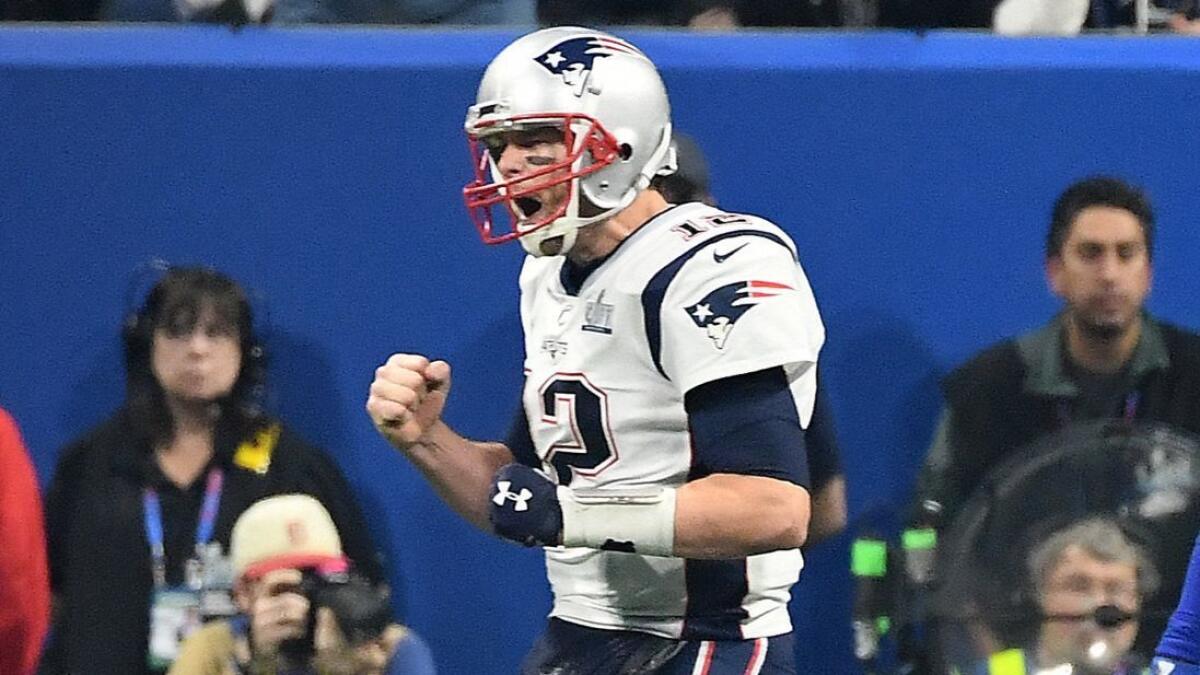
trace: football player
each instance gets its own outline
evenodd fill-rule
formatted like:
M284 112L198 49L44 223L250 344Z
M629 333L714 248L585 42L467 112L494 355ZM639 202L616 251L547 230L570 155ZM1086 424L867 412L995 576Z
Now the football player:
M1200 535L1196 540L1178 605L1171 617L1166 630L1159 643L1151 671L1155 675L1200 675Z
M520 412L505 442L468 441L440 420L451 382L450 364L413 354L394 354L377 371L365 406L379 432L419 468L444 500L471 523L525 545L544 547L554 603L548 628L526 659L525 673L795 673L788 600L801 568L810 508L804 441L816 390L816 361L825 333L793 242L779 227L757 216L729 213L701 203L671 205L649 184L674 169L668 96L654 64L637 48L616 36L580 28L549 28L524 36L506 47L488 66L466 118L466 131L474 146L476 179L464 189L465 200L486 243L519 241L529 255L519 278L526 375Z

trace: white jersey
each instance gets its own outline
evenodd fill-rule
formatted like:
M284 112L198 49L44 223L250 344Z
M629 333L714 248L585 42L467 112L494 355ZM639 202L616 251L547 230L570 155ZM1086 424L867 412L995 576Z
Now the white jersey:
M784 367L802 425L808 426L816 389L815 363L825 335L811 290L797 259L794 243L778 226L757 217L731 214L697 203L674 206L640 227L574 290L565 284L562 257L528 258L520 275L521 310L526 352L523 403L537 457L548 474L573 488L629 488L656 485L678 487L687 481L693 461L683 395L702 383L779 366ZM786 606L803 563L799 549L760 554L742 560L706 561L579 548L547 547L547 571L554 594L553 617L596 628L638 630L672 638L745 639L785 634L792 629Z

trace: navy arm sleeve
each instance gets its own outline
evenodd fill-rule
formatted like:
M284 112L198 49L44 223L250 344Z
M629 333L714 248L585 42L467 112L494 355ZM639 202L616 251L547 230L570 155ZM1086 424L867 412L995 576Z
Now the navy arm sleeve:
M523 406L518 405L505 440L505 444L513 455L516 461L532 468L541 468L541 463L538 458L532 439L528 421Z
M842 473L839 448L832 413L823 387L818 387L815 399L813 414L808 427L805 432L805 438L811 485L814 490L819 490L831 480Z
M804 431L782 366L705 383L686 393L685 401L693 447L693 465L690 478L697 478L714 473L729 473L770 477L808 487L810 483Z

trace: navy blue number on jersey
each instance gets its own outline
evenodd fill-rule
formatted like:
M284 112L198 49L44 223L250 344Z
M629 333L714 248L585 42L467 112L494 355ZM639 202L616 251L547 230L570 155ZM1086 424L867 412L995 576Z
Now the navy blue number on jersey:
M568 425L571 440L558 443L551 447L545 459L555 468L560 485L569 486L575 474L593 475L609 465L616 458L608 428L607 397L603 391L595 387L582 375L565 375L559 374L542 388L543 420L559 425Z

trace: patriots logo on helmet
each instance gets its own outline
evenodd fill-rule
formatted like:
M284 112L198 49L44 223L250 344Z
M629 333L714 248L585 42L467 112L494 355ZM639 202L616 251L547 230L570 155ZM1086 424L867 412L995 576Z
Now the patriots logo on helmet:
M712 339L717 349L723 350L733 326L741 316L764 299L776 296L793 288L785 284L762 280L747 280L722 286L709 293L698 302L684 309L697 327L706 329L708 337Z
M583 95L596 59L603 58L619 53L639 56L645 58L639 50L628 43L608 36L594 36L572 38L556 44L534 59L552 74L561 76L565 84L573 88L574 95L578 97Z

